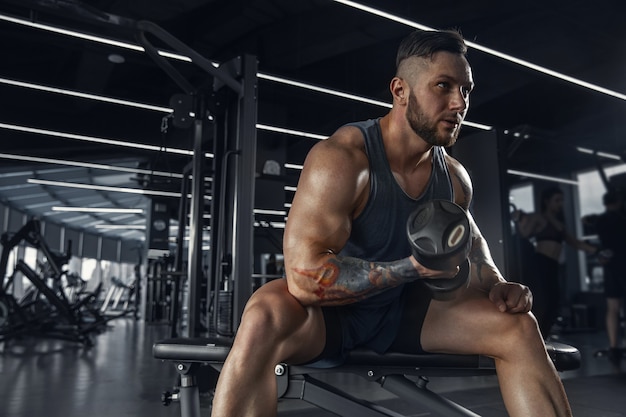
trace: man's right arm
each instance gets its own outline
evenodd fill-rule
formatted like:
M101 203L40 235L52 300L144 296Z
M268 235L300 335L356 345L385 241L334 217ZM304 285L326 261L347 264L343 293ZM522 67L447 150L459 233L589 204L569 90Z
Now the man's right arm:
M327 305L338 305L351 303L368 297L390 288L419 278L420 276L410 257L392 262L370 262L356 258L336 256L328 258L322 265L309 269L294 268L293 272L298 275L300 280L311 280L308 284L300 284L299 286L310 287L307 291L308 298L312 304Z
M452 277L457 271L434 271L424 268L412 257L389 262L369 262L361 259L337 256L350 236L352 220L367 199L369 188L369 169L366 155L363 149L361 133L355 128L347 128L325 141L318 143L307 156L290 211L284 236L285 269L289 290L303 305L341 305L355 302L406 282L421 278ZM404 234L396 239L408 239Z
M304 305L340 305L354 302L401 283L415 276L417 272L408 258L396 262L375 264L354 258L337 256L345 244L351 232L352 218L362 198L366 198L369 176L367 157L359 146L362 140L357 128L344 128L327 140L319 143L309 152L302 171L295 196L289 212L284 238L285 269L290 292Z

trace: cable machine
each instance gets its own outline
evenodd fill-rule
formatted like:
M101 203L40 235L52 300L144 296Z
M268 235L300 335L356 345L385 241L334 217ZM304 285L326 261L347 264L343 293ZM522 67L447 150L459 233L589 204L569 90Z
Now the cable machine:
M197 337L201 315L198 296L203 278L202 231L204 214L210 214L210 243L207 279L209 301L206 313L210 332L212 326L222 336L231 337L238 325L244 306L252 292L253 258L253 206L255 186L257 101L257 62L255 56L243 55L217 66L154 23L146 21L138 21L97 10L76 0L70 1L51 0L44 3L37 1L25 0L32 8L110 27L134 36L143 47L148 56L179 86L183 93L174 95L169 103L174 109L173 119L177 127L188 128L193 138L193 158L191 162L189 192L191 200L187 206L189 210L189 239L186 272L189 287L182 304L188 306L188 318L183 337ZM191 84L159 51L148 39L148 35L156 38L176 53L187 56L191 62L212 77L211 91L205 91ZM212 133L214 158L212 164L213 180L211 196L205 196L204 176L207 169L206 150L203 145ZM182 245L178 245L178 259L182 254Z
M207 315L218 334L230 337L238 325L243 309L252 291L253 255L253 204L256 154L257 86L257 59L251 55L242 56L216 67L209 61L151 22L139 21L137 25L138 39L148 54L185 92L185 96L176 95L171 100L176 104L174 118L182 127L191 127L193 131L194 152L191 171L189 239L187 271L189 290L187 294L188 317L185 336L190 337L197 336L200 314L198 302L203 274L202 253L202 224L206 206L204 177L206 158L203 143L210 120L213 128L213 183L210 207L210 227L211 245L208 269L208 299L212 298ZM192 62L213 76L212 94L208 96L201 93L177 72L147 39L147 33L155 36L180 53L190 57Z

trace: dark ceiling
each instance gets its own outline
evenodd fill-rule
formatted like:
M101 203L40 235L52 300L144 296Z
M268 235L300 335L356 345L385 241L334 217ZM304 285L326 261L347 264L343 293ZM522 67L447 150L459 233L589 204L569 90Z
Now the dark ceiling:
M130 172L113 172L94 167L70 167L2 158L0 198L31 213L46 217L54 204L133 206L146 205L144 197L107 191L72 190L24 183L27 177L117 187L141 187L135 168L179 173L189 157L15 130L26 127L171 148L192 149L187 135L160 131L165 112L133 108L13 85L16 81L168 107L170 98L182 90L145 54L24 25L24 20L137 44L131 23L142 20L154 22L206 58L222 63L245 53L257 56L259 72L389 102L388 83L393 75L395 52L400 39L412 30L409 26L330 0L99 0L82 2L69 0L0 0L1 61L0 68L0 153L129 167ZM532 0L524 2L460 1L364 0L360 3L432 28L459 28L467 40L622 94L621 98L563 81L472 48L469 53L476 84L467 120L529 136L518 142L509 136L507 166L513 169L568 178L572 171L595 168L595 157L576 151L577 146L623 156L626 136L626 28L621 0ZM346 122L384 115L385 108L259 79L258 123L326 135ZM314 140L259 131L259 140L273 141L285 149L287 162L300 164ZM212 78L198 67L173 60L173 64L199 91L210 90ZM93 216L78 222L142 222L142 217L106 218ZM150 186L175 189L166 178ZM110 62L111 53L123 57L124 63ZM479 131L467 126L463 136ZM56 214L58 221L78 221ZM138 234L126 231L124 237L139 238Z

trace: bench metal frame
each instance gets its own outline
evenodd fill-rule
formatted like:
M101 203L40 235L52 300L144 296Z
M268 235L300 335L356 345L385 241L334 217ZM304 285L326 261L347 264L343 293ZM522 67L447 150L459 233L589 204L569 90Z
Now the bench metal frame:
M317 378L319 374L338 373L353 373L378 384L384 389L416 407L428 409L436 415L451 417L477 417L476 413L430 390L427 386L429 376L447 376L452 377L486 375L495 375L495 365L492 359L479 355L413 354L390 353L380 355L368 350L354 350L342 366L331 368L318 368L296 365L278 364L275 368L278 398L298 399L340 416L386 417L403 417L397 412L353 396ZM195 377L198 367L208 365L219 371L230 350L230 342L207 338L175 338L158 342L153 347L154 358L173 362L181 378L179 390L170 399L179 401L181 406L181 417L200 417L199 389ZM549 343L546 348L558 371L577 369L580 364L580 352L574 347L560 343Z

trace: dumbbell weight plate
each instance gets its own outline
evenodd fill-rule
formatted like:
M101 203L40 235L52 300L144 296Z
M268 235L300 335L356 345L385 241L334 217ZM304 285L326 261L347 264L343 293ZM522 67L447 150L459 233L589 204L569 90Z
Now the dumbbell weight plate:
M407 234L414 258L427 268L435 270L449 270L459 266L461 269L455 277L447 279L424 279L425 284L432 290L435 298L447 299L450 292L468 283L469 274L469 262L467 258L471 245L469 220L464 209L449 200L431 200L417 207L407 220Z

